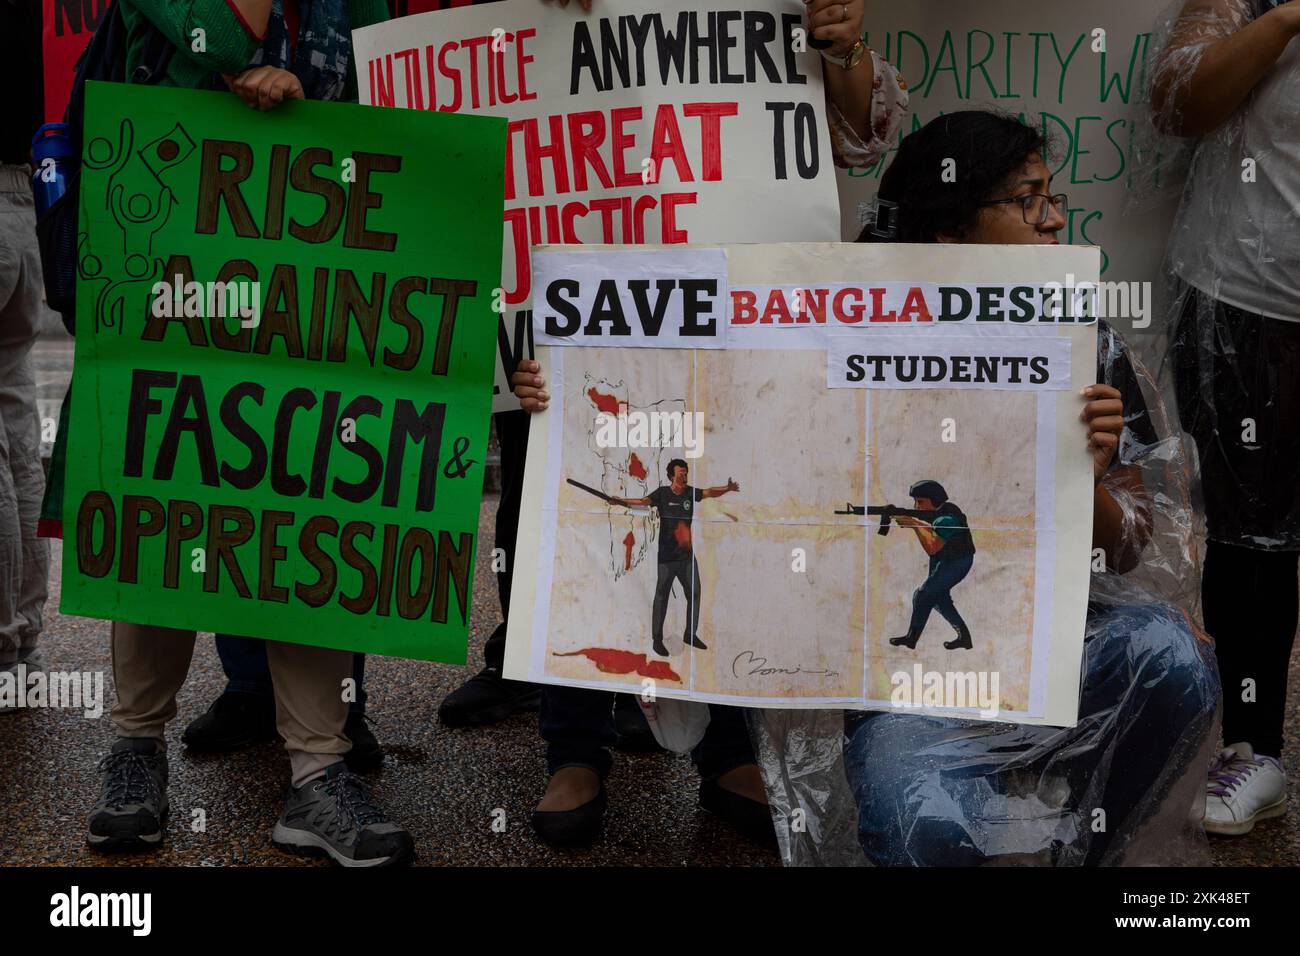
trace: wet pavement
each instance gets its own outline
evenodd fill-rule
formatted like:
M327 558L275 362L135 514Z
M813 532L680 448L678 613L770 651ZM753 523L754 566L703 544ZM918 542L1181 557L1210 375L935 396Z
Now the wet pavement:
M533 837L527 818L545 786L544 752L535 714L520 714L490 728L453 730L440 726L435 712L442 698L482 666L481 645L500 619L489 548L482 551L475 575L470 665L461 667L370 656L365 677L372 728L388 753L384 770L367 778L390 815L413 831L421 864L494 865L777 865L776 855L751 845L696 805L698 778L687 756L615 753L604 839L590 850L559 852ZM269 842L288 774L288 760L277 743L230 755L189 755L180 739L185 724L202 713L225 684L210 634L200 636L188 681L178 698L179 714L169 727L171 821L163 850L144 856L99 856L84 847L85 816L97 793L96 764L114 739L107 713L95 720L70 710L23 710L0 719L0 865L325 865L278 852ZM57 542L43 647L50 670L103 671L106 710L113 698L107 622L58 614L58 566L62 548ZM490 542L496 497L485 498L481 531ZM492 830L497 810L504 810L505 832Z
M500 618L489 548L481 548L475 578L469 666L459 667L371 656L366 677L372 728L388 752L384 771L369 778L388 813L413 831L421 864L554 866L647 865L777 865L776 855L752 846L695 804L698 778L686 756L615 754L604 839L590 850L554 851L533 838L527 819L545 784L544 757L535 714L519 714L495 726L472 730L443 728L435 717L439 701L482 665L481 646ZM280 853L269 842L288 772L287 758L277 744L225 756L189 755L179 739L185 725L203 712L225 683L210 635L201 635L188 681L179 696L179 714L169 727L171 820L164 848L147 856L100 857L84 845L85 816L97 793L96 764L114 739L107 713L95 720L70 710L25 710L0 719L0 865L325 865ZM1289 816L1260 824L1248 837L1210 840L1211 859L1221 865L1298 865L1300 856L1300 657L1292 660L1287 723L1291 791ZM107 622L58 614L61 546L56 542L43 647L50 670L102 671L106 708L113 700ZM38 369L45 415L55 408L71 362L64 364L69 342L39 343ZM490 541L497 497L486 496L480 524L481 541ZM493 830L504 810L504 833Z
M476 569L470 665L465 668L371 656L367 663L368 706L376 734L389 753L384 770L369 777L389 814L413 830L421 863L469 865L776 865L777 857L751 845L694 804L699 780L687 757L616 753L604 839L583 851L554 851L533 838L527 819L546 782L536 714L519 714L496 726L472 730L443 728L436 718L437 703L481 665L481 646L500 616L486 548ZM164 849L152 855L101 857L84 848L84 819L97 791L96 763L114 738L107 714L95 720L69 710L26 710L0 719L0 864L117 865L324 865L279 853L268 841L288 772L287 758L275 743L220 757L188 754L179 738L184 727L221 691L223 680L211 637L199 638L191 674L179 697L179 716L169 725L171 822ZM104 671L106 707L113 701L107 622L58 614L58 543L43 647L51 670ZM1249 837L1209 842L1217 864L1300 865L1300 810L1294 769L1289 816L1260 824ZM1293 661L1288 722L1290 740L1300 739L1300 661ZM489 536L497 499L487 497L480 532ZM1290 768L1300 767L1300 749L1293 744L1287 755ZM497 810L504 810L505 832L492 830Z

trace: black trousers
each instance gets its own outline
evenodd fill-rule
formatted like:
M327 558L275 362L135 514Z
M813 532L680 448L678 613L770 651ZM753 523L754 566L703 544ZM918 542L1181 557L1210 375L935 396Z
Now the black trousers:
M1300 323L1270 319L1208 298L1192 289L1170 346L1180 422L1197 444L1205 503L1208 540L1202 580L1202 601L1206 628L1215 641L1223 692L1223 733L1225 743L1249 742L1258 753L1281 757L1288 666L1300 612L1297 566L1300 561L1300 360ZM1253 422L1253 441L1245 433L1247 421Z
M506 624L509 608L516 536L518 528L530 414L522 410L496 413L493 417L500 445L502 490L495 523L494 547L502 550L505 556L504 569L496 573L498 588L502 609L502 621L485 642L484 657L486 666L500 670L503 666L506 640Z
M1248 742L1257 753L1281 759L1289 661L1300 616L1299 551L1266 551L1209 540L1201 578L1205 628L1214 639L1223 693L1223 737L1225 744Z
M547 745L547 768L550 775L564 767L578 766L592 769L603 779L609 772L612 761L609 749L616 741L613 708L615 693L554 685L544 685L541 694L540 732ZM710 704L710 721L701 742L690 753L701 778L712 780L737 767L756 762L742 708Z

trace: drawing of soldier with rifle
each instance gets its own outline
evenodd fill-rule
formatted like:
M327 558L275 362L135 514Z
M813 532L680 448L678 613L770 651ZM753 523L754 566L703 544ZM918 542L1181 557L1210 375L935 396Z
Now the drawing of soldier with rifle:
M877 515L881 520L879 534L888 535L892 521L914 530L922 547L929 557L928 577L914 593L911 619L907 634L890 639L890 644L915 649L931 613L936 610L957 631L957 638L943 643L946 650L969 649L973 647L970 630L952 602L950 591L970 573L976 551L966 515L949 498L942 484L932 480L923 480L912 485L908 492L916 504L913 509L898 508L892 505L861 507L851 505L836 514Z

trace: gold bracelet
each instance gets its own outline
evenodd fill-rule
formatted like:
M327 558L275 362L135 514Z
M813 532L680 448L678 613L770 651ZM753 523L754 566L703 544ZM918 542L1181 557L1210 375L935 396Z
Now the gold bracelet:
M867 44L862 42L861 36L859 36L858 42L854 44L844 56L844 61L837 65L841 69L846 71L851 70L861 62L863 56L866 56L867 50Z
M868 49L860 36L848 53L843 56L829 55L824 51L819 51L824 59L845 71L853 70L860 63Z

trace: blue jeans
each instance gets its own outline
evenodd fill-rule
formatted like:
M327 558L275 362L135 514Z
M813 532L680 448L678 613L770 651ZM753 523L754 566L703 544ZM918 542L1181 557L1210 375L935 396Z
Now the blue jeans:
M226 692L254 694L270 698L274 696L270 672L263 640L218 633L215 637L216 648L225 674L228 680ZM354 656L353 677L356 683L356 700L349 704L350 713L365 713L366 694L364 688L364 673L365 655L357 652Z
M568 766L580 766L594 770L602 779L608 774L612 760L608 749L617 741L613 714L614 694L610 692L556 685L542 685L539 733L547 743L547 763L548 775ZM702 778L712 780L739 766L756 762L742 708L710 704L710 721L702 739L690 754Z
M1193 635L1179 611L1155 604L1089 609L1079 721L1072 729L887 713L853 714L846 722L844 750L846 773L858 806L859 843L870 860L880 866L971 866L1009 857L1033 856L1056 865L1109 863L1191 763L1212 726L1219 697L1219 682L1212 650ZM1097 808L1104 809L1105 830L1094 832Z

